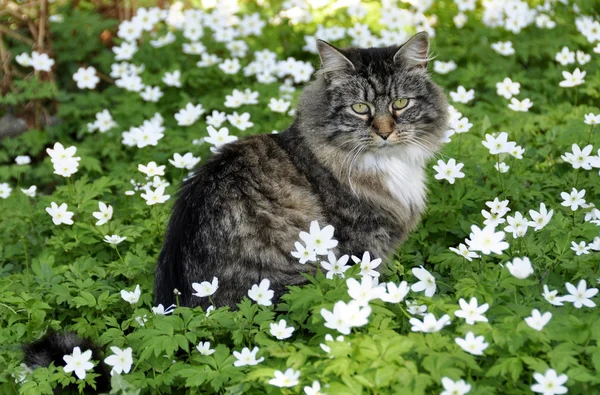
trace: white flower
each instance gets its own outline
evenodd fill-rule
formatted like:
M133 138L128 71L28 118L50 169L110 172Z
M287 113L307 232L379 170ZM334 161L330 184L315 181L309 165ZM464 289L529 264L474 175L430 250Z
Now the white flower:
M479 251L485 255L488 255L492 253L501 255L503 251L509 248L509 244L507 242L503 241L505 236L505 232L496 232L494 227L488 225L481 229L475 225L471 225L470 244L470 250L475 251Z
M598 288L587 288L586 281L582 279L579 283L577 287L567 282L565 285L567 289L570 294L562 297L562 300L573 303L575 308L581 308L582 306L591 307L589 308L597 306L594 302L589 299L593 297L598 293Z
M218 281L217 277L213 277L212 282L204 281L202 283L192 282L192 288L197 292L192 294L192 295L200 297L204 297L213 295L217 291L218 287Z
M325 395L325 393L321 392L321 384L317 381L313 381L312 385L310 387L306 386L303 388L305 395Z
M228 128L226 127L221 128L217 131L214 127L209 125L207 129L209 136L204 138L204 141L208 143L213 145L215 147L211 147L211 151L214 152L222 146L226 144L238 140L237 136L230 136Z
M162 187L157 187L153 192L149 187L146 192L141 194L141 197L146 200L147 205L153 205L159 203L163 203L167 201L170 197L170 195L164 195L165 187L161 186Z
M484 336L479 336L475 337L473 332L468 332L464 338L455 338L455 342L465 351L473 355L483 355L483 351L490 345L487 342L486 344Z
M589 125L595 125L600 124L600 114L596 115L593 114L593 113L589 113L584 115L584 122Z
M229 74L235 74L240 70L241 66L240 61L236 58L232 58L234 59L226 59L221 63L218 66L224 73Z
M568 376L565 374L558 376L556 371L553 369L548 369L543 375L540 373L534 373L533 376L537 383L532 385L531 388L532 392L541 393L544 395L553 395L564 394L568 392L568 388L562 385L568 381Z
M580 85L584 83L584 79L586 75L586 71L580 71L578 67L571 73L563 70L562 74L565 80L560 82L559 85L561 87L572 87Z
M119 244L127 238L125 237L121 237L117 235L110 235L112 236L106 235L103 240L107 243L110 244L115 245Z
M508 134L505 132L501 132L496 138L490 134L485 134L486 141L482 141L482 144L489 150L490 154L495 155L502 153L506 153L510 147L508 140Z
M585 241L583 241L578 244L572 240L571 245L571 250L573 250L576 254L578 256L585 254L585 255L590 254L590 248Z
M421 266L420 268L413 268L412 272L420 281L416 283L411 286L412 291L417 292L425 291L425 296L431 297L435 294L436 288L436 281L434 277L425 269Z
M139 283L134 290L135 291L131 291L121 290L120 292L122 299L131 304L134 304L138 302L141 295L141 291Z
M250 114L246 112L246 113L239 114L235 112L231 115L227 115L227 120L234 126L239 129L243 131L253 126L254 125L253 123L249 121L250 117Z
M98 212L94 212L93 211L92 216L99 220L96 222L96 226L100 226L105 224L112 218L113 214L113 207L102 202L99 202L99 210Z
M497 198L496 197L493 201L489 201L485 203L490 209L491 213L497 214L499 217L503 217L506 213L511 211L512 210L508 207L509 201L510 200L505 200L501 201Z
M215 349L211 349L210 346L210 342L206 341L208 342L199 342L199 343L196 347L196 348L202 355L207 356L212 355L215 351Z
M31 158L27 155L20 155L15 158L15 163L18 165L23 165L30 164L31 162Z
M411 330L414 332L420 332L431 333L440 331L444 327L450 324L450 318L448 314L442 316L438 321L432 313L429 313L424 316L423 321L413 317L408 321L412 325Z
M290 102L286 101L283 99L279 99L271 98L269 103L268 106L271 111L281 113L285 113L289 108L291 104Z
M366 275L374 277L379 277L380 273L375 270L381 263L383 261L379 258L371 260L370 253L366 250L363 255L362 259L352 255L352 259L356 264L360 264L361 268L360 275L362 276Z
M449 249L457 254L462 256L469 261L472 261L472 258L477 258L480 256L476 253L471 251L462 243L460 243L458 247L459 248L450 247Z
M456 92L450 92L450 95L453 101L461 103L467 103L473 100L474 98L474 90L472 89L471 88L468 92L463 86L459 86Z
M514 258L512 262L507 262L506 266L511 274L515 277L519 279L525 279L531 275L534 271L530 261L528 257L522 258Z
M21 189L21 190L26 196L31 197L35 197L37 189L37 185L33 185L26 189ZM4 184L0 184L0 197L3 197L2 190L1 192L2 186ZM9 195L10 193L10 187L9 189ZM8 184L5 185L8 186Z
M443 74L447 74L457 68L457 66L455 62L451 60L447 62L437 61L437 60L433 62L433 69L436 73Z
M173 159L169 159L169 162L174 166L178 168L186 169L191 170L197 165L201 158L199 157L194 157L192 153L188 152L182 156L178 153L174 153Z
M354 278L347 279L346 282L348 289L348 295L361 306L367 306L371 300L382 298L386 291L384 286L380 286L371 276L363 276L360 283Z
M316 262L317 258L316 253L314 249L303 246L300 242L295 242L296 251L292 251L291 254L294 257L298 259L300 264L304 264L309 261L312 262Z
M163 77L162 80L167 86L181 87L180 76L181 78L181 72L178 70L176 70L172 72L166 72Z
M591 154L593 147L592 145L588 145L581 150L578 144L572 144L572 153L568 152L560 156L565 162L570 163L573 167L575 169L583 168L585 170L591 170L592 166L591 159Z
M507 221L509 225L504 228L504 231L512 233L513 238L523 237L527 231L529 222L521 213L517 211L513 216L507 216Z
M338 245L338 240L333 239L334 229L333 225L327 225L321 229L319 226L318 221L311 221L309 233L302 231L299 234L300 239L304 241L308 249L316 250L315 251L317 255L327 255L329 251Z
M22 66L27 67L33 66L32 65L32 59L28 53L20 53L22 54L16 56L15 58L16 62Z
M584 65L587 63L591 60L591 55L585 53L582 51L578 50L576 51L576 55L577 63L579 63L580 65Z
M461 309L455 312L455 316L465 319L466 323L469 325L473 325L477 322L488 322L488 320L483 314L490 308L488 303L478 306L477 298L472 297L468 304L464 298L459 299L459 305Z
M501 173L506 173L509 171L510 167L504 162L499 162L501 163L496 162L494 166L495 169Z
M211 114L206 117L206 123L211 126L215 128L219 128L227 119L226 114L225 112L220 112L216 110L213 110Z
M512 55L516 52L515 51L513 47L512 42L509 41L505 42L498 42L491 44L492 49L498 53L504 56L508 56Z
M270 279L263 279L259 285L254 284L248 292L249 298L255 301L258 305L268 306L272 305L271 299L272 299L274 295L274 291L269 289L270 285Z
M259 351L259 347L254 347L252 351L248 348L244 347L241 352L233 351L233 354L237 360L234 362L234 366L238 367L245 366L252 366L256 365L264 360L264 356L256 360L256 356Z
M54 59L49 58L47 54L43 53L41 54L33 50L32 54L30 64L36 71L41 71L50 72L51 68L55 63Z
M143 173L147 175L149 177L159 176L163 176L165 175L164 171L166 166L165 165L157 166L156 162L152 161L145 166L141 164L138 164L138 170Z
M186 107L180 110L174 114L174 118L177 120L179 126L187 126L191 125L196 122L205 111L201 103L195 106L191 103L187 103Z
M163 95L163 93L160 88L161 87L155 86L156 87L149 86L145 86L144 90L140 92L140 97L144 100L150 102L158 102Z
M471 385L467 383L463 380L454 381L447 377L442 377L442 384L445 390L441 392L440 395L464 395L468 393L471 389Z
M483 223L488 226L497 227L497 226L506 222L506 219L502 218L499 214L493 212L489 212L485 210L480 211L485 219Z
M328 261L320 260L320 264L323 269L327 270L326 278L333 279L334 275L337 275L344 278L344 272L350 268L347 264L349 257L348 255L344 255L337 259L332 251L329 251L328 256Z
M291 326L287 327L286 320L281 319L278 324L274 323L270 323L270 334L280 340L286 339L292 336L293 331L294 332L295 328Z
M51 202L51 207L48 207L45 209L48 214L51 215L53 223L56 225L64 224L68 225L72 225L73 223L72 217L75 213L67 211L68 207L66 203L62 203L59 207L55 202Z
M514 95L518 95L520 92L520 83L514 82L509 78L505 78L502 82L496 83L497 93L498 95L508 99L512 98Z
M74 158L69 158L65 159L58 160L53 162L54 173L64 177L69 177L77 172L79 164L78 159Z
M174 304L166 308L161 304L157 305L159 306L153 307L151 308L154 314L159 315L167 315L172 313L176 307Z
M343 334L349 334L352 327L360 327L366 325L371 312L371 307L369 306L361 307L357 301L352 300L347 304L342 301L335 302L332 313L324 308L322 308L320 312L322 316L326 321L324 325L328 328L336 330Z
M460 171L464 165L463 163L456 163L456 160L454 158L450 158L446 164L443 160L438 160L437 165L434 165L433 168L437 173L434 177L439 180L446 179L450 184L454 184L456 178L464 178L464 173Z
M55 163L62 160L69 159L80 160L80 157L74 157L77 149L75 146L67 147L69 148L64 148L62 144L57 142L54 145L52 149L48 148L46 150L50 157L52 162Z
M561 193L561 197L564 201L560 204L566 207L570 207L572 211L576 211L579 207L585 204L587 202L583 198L587 190L583 189L579 191L573 188L570 194L563 192Z
M564 46L561 51L556 54L555 59L557 62L564 66L566 66L569 64L575 63L575 53L571 51L570 51L568 47Z
M0 183L0 198L5 199L7 199L10 195L12 191L12 189L9 185L8 183ZM55 222L56 226L57 225L59 224ZM49 210L47 209L46 209L47 211ZM53 219L54 221L54 216Z
M82 380L85 379L87 371L93 369L94 365L92 362L90 362L92 355L92 350L87 350L82 353L80 347L74 347L72 354L64 355L63 360L67 363L63 368L64 372L68 373L73 371L77 377Z
M80 67L77 71L73 76L73 80L77 83L77 87L80 89L94 89L100 80L96 73L96 69L91 66L87 68Z
M157 38L157 39L149 41L152 46L156 48L160 48L165 46L175 41L176 37L173 32L169 31L165 34L166 35Z
M104 362L108 365L112 367L110 374L112 375L116 374L129 373L133 364L132 349L130 347L123 350L115 346L111 346L110 349L114 354L106 358L105 358Z
M513 99L512 97L509 106L508 104L509 109L510 109L517 112L528 112L528 111L533 105L533 104L529 98L526 98L521 101L513 97Z
M563 304L563 298L557 295L558 291L557 290L551 291L549 289L547 285L544 285L543 288L544 291L542 295L543 295L546 300L551 304L557 306L562 306Z
M115 53L115 60L130 60L133 56L138 50L137 44L134 42L123 42L120 46L116 46L112 47L112 51Z
M275 377L269 380L269 384L279 387L291 387L295 386L299 384L300 371L296 371L292 368L288 368L285 372L277 371L273 372Z
M381 294L381 299L387 302L392 303L399 303L404 300L410 289L406 281L402 281L399 286L392 282L389 282L386 284L387 288L387 293Z
M528 326L535 330L540 331L543 329L545 325L549 322L552 317L552 313L548 312L541 314L539 310L533 309L530 316L525 318L525 322L526 322Z
M532 210L528 210L532 220L527 224L531 227L534 227L535 232L544 228L548 224L551 219L553 215L553 210L547 211L545 204L541 202L539 212Z
M406 304L407 308L409 314L414 315L419 315L424 316L426 315L427 307L426 305L419 305L417 301L406 300Z

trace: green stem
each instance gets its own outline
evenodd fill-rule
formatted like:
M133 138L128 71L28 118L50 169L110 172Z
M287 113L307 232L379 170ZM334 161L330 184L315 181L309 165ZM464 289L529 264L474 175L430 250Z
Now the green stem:
M399 307L401 311L406 317L410 319L413 318L403 307L399 305L398 307Z
M462 134L464 133L460 133L459 136L459 142L458 155L456 156L460 157L461 153L462 143Z
M504 189L502 172L498 170L499 179L500 183L501 191L500 195L502 198L504 191ZM500 154L497 154L497 162L499 168L500 160Z
M591 139L593 130L595 125L593 124L592 124L588 135L588 139L586 145L586 146L590 144Z
M114 247L116 252L120 259L123 264L124 266L125 264L125 263L120 253L119 252L117 245L115 243Z

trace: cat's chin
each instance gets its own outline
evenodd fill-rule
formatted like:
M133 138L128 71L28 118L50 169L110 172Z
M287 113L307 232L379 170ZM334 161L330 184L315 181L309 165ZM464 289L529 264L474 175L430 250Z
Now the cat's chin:
M375 146L371 149L367 151L368 156L398 158L405 161L423 165L425 162L433 157L435 153L419 145L401 142L387 142L385 141Z

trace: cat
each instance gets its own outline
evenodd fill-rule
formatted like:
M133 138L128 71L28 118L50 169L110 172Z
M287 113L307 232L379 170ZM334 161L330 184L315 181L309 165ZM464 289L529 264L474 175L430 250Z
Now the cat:
M376 257L389 258L416 226L425 207L426 195L424 166L439 148L448 123L448 104L441 88L432 82L427 73L429 42L427 34L421 31L400 47L339 49L323 41L317 42L322 67L302 94L297 107L297 117L284 133L252 136L225 145L183 183L174 206L156 269L155 304L209 308L211 300L193 295L192 283L219 279L219 288L211 298L216 307L237 305L253 285L269 278L275 301L291 286L305 283L302 273L314 273L315 265L301 264L291 254L300 232L308 229L311 221L333 225L338 243L335 253L361 256L366 250Z

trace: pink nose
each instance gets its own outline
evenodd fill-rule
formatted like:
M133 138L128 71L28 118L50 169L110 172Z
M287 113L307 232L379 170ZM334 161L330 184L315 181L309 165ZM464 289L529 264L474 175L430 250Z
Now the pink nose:
M378 115L373 119L372 124L375 133L385 140L393 133L394 121L392 117L383 115Z

